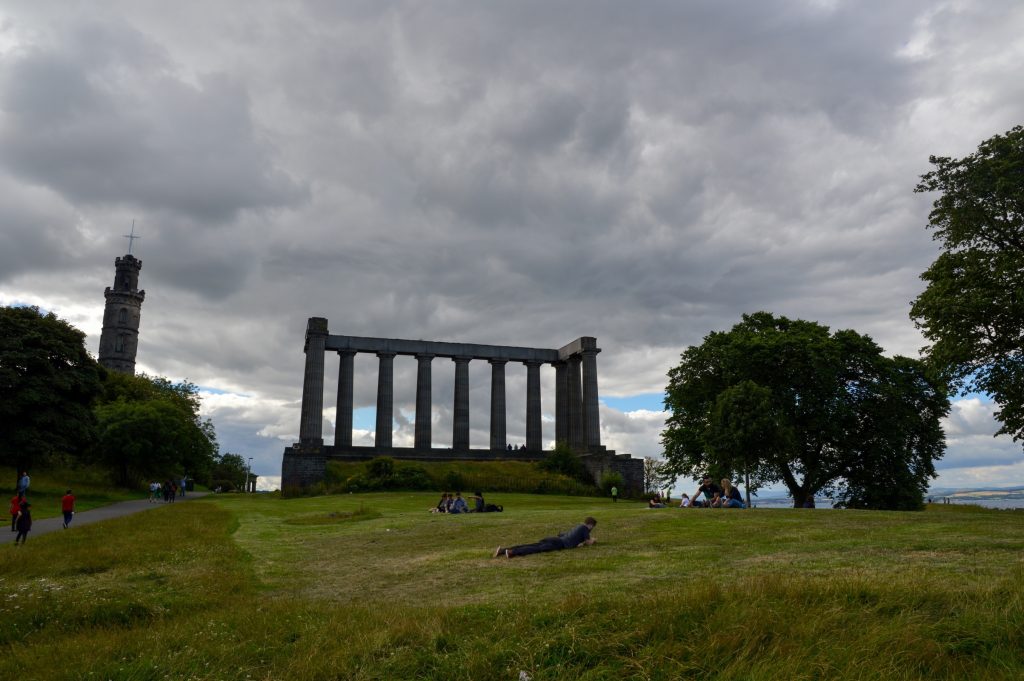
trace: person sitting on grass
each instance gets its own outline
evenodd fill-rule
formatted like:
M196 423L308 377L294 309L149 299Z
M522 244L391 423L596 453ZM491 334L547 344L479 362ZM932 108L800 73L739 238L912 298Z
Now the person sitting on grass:
M713 507L712 504L716 496L721 494L721 489L713 483L711 476L705 476L700 486L693 496L692 506L699 508L706 508ZM704 495L704 501L700 500L701 493Z
M503 557L510 558L538 553L575 548L581 546L594 544L596 540L590 536L597 522L593 517L586 517L583 522L572 529L562 533L555 537L547 537L535 543L508 547L498 546L493 555L494 558Z
M445 513L447 509L447 504L448 492L442 492L440 499L436 506L431 508L429 512L436 513Z
M738 508L743 509L747 506L743 503L739 488L732 486L730 479L721 479L723 494L721 501L721 508Z
M649 508L653 509L658 508L664 508L667 506L661 501L659 496L656 495L649 500Z
M691 501L689 496L685 493L683 493L679 506L681 508L686 508L691 506Z
M455 493L455 498L448 512L454 514L463 513L467 513L469 510L465 500L462 498L460 490Z
M472 497L474 505L472 512L480 513L484 512L486 507L483 495L481 491L476 491Z

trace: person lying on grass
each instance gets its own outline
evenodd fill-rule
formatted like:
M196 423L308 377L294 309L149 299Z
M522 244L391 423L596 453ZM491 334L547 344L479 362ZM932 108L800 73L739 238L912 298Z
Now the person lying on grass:
M498 546L492 557L497 558L502 556L509 558L544 552L575 548L581 546L594 544L596 540L590 536L597 522L593 517L586 517L583 523L555 537L547 537L535 543L506 547Z

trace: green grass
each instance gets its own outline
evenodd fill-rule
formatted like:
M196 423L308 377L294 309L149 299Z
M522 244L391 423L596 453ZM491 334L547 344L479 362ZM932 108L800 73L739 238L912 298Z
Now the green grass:
M85 467L76 469L51 469L43 471L29 471L31 481L28 498L32 506L32 516L38 519L61 515L61 500L68 488L72 488L76 501L76 508L79 512L125 500L145 498L147 492L118 488L110 481L108 472L102 469ZM9 520L7 513L7 503L16 492L16 471L12 468L0 468L0 479L7 480L8 484L0 488L5 491L4 500L5 517Z
M505 505L506 513L444 516L426 512L436 499L430 493L381 493L281 500L272 495L226 495L170 506L116 521L30 539L24 548L0 547L0 632L0 669L13 679L517 679L520 669L542 679L1020 679L1024 674L1024 513L936 505L923 513L780 510L646 510L642 504L578 497L488 494L488 501ZM531 541L567 528L588 514L599 518L593 547L504 561L489 558L495 545Z

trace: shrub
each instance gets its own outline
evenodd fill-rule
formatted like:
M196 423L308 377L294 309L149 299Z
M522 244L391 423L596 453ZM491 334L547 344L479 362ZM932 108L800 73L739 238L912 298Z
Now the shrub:
M434 488L435 484L428 474L426 470L418 466L410 466L397 469L392 477L393 486L397 488L411 490L429 490Z
M383 479L389 478L394 474L395 468L395 460L389 457L377 457L370 461L367 467L367 472L371 477Z
M617 472L608 472L603 475L601 479L600 488L605 495L610 495L612 487L616 487L620 495L622 495L624 491L624 480L621 474Z
M443 485L446 489L457 490L461 490L464 485L464 478L458 471L450 470L444 475Z
M593 485L593 478L579 458L565 442L559 442L548 456L537 465L543 470L564 475L589 485Z

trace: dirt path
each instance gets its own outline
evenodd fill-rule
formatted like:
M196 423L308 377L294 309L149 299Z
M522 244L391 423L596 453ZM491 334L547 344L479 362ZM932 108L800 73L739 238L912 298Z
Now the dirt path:
M28 535L28 541L31 542L33 538L56 531L72 531L77 527L137 513L162 507L166 505L163 501L154 503L145 498L117 503L81 512L76 512L68 530L63 529L63 516L33 520L32 528ZM17 532L9 531L9 524L7 528L0 529L0 544L8 544L13 542ZM205 496L210 492L193 492L184 497L178 497L174 503L180 503ZM9 523L10 515L5 514L5 517Z

